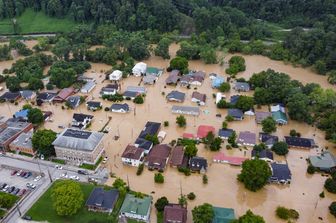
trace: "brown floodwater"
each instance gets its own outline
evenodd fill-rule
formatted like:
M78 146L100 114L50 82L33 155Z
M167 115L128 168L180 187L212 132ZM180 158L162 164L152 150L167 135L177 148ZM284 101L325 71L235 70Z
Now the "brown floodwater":
M132 102L128 102L132 110L129 114L118 114L104 111L104 110L93 112L87 110L84 104L74 110L63 109L60 104L52 105L44 104L41 109L53 111L52 122L45 123L44 127L60 132L59 125L70 125L73 112L81 112L94 115L94 120L90 129L96 131L100 130L111 116L112 120L108 123L109 131L104 140L106 151L109 158L107 168L118 176L124 179L129 179L130 187L134 190L149 194L154 197L154 203L160 196L166 196L170 202L177 202L181 191L184 195L193 192L197 195L196 200L188 202L188 223L192 222L191 210L197 205L207 202L220 207L234 208L237 216L244 214L249 209L263 216L268 223L285 222L275 217L275 208L280 205L298 210L301 218L296 222L305 223L331 223L336 222L334 217L329 213L328 208L331 202L336 200L336 195L327 193L324 199L319 198L319 194L323 189L324 177L318 174L311 176L306 175L307 164L305 160L309 155L316 154L320 149L313 149L309 151L296 149L291 150L285 159L276 155L275 159L280 162L287 161L292 173L292 182L290 186L268 185L259 192L248 192L236 179L241 167L235 167L224 164L216 164L211 161L214 153L207 150L202 145L198 145L198 155L206 157L210 165L207 173L209 180L208 185L203 185L201 174L194 174L187 177L180 173L176 169L168 167L164 173L165 183L161 185L154 183L154 173L145 169L141 176L136 176L136 168L122 165L120 156L127 144L134 142L147 121L153 121L160 122L169 121L169 127L161 127L168 133L163 143L168 143L172 140L182 136L183 132L196 133L198 126L203 124L212 125L218 130L221 126L222 122L227 113L227 110L218 110L215 105L215 100L211 95L217 91L211 88L211 82L208 76L202 86L197 88L198 91L207 95L206 106L199 107L202 111L199 117L186 116L188 125L184 128L178 128L175 123L176 115L171 113L171 106L179 103L167 103L161 92L168 93L172 90L178 90L186 93L186 99L183 105L196 105L191 102L191 95L194 89L166 86L164 82L168 75L166 71L154 86L146 86L148 91L143 105L136 105ZM294 79L311 80L325 87L332 87L325 82L325 77L317 75L306 69L297 68L259 56L246 56L247 70L238 76L248 77L253 73L269 68L288 73ZM276 134L281 138L289 133L289 129L295 129L301 133L303 137L313 137L321 149L327 146L335 155L335 150L332 145L324 139L324 133L317 129L306 124L293 121L289 121L289 125L278 127ZM92 64L92 68L86 72L87 76L95 78L98 84L94 90L88 94L88 100L99 100L99 90L110 81L104 81L104 72L112 67L104 64ZM246 117L243 121L229 122L229 128L234 128L237 132L249 130L257 133L261 130L261 126L256 124L253 117ZM206 65L200 61L189 61L189 67L196 70L204 70L207 74L213 72L224 75L225 66L215 65ZM26 102L21 101L18 106L8 103L0 104L1 114L9 117ZM145 61L149 66L164 68L168 67L169 61L154 56ZM139 84L140 78L130 77L121 81L121 93L128 86ZM221 150L229 155L244 156L244 149L238 149L226 150L224 143ZM170 48L170 52L173 57L179 46L175 44ZM155 208L153 206L151 222L156 222ZM103 107L110 107L113 102L103 101ZM119 141L114 140L114 135L120 135ZM1 70L3 65L11 62L0 62ZM114 179L110 178L107 183L111 185ZM216 118L217 113L222 114L222 118ZM250 157L250 147L245 156ZM233 90L227 96L238 93ZM259 110L268 110L265 106ZM246 95L252 95L248 91ZM324 220L318 220L319 216ZM304 74L308 78L303 78Z

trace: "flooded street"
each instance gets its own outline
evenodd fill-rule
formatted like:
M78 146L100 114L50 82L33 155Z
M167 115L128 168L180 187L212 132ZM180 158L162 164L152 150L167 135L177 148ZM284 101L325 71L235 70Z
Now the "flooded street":
M326 197L321 199L318 194L322 192L325 178L318 174L311 176L306 174L307 163L305 159L310 155L316 154L321 149L313 149L309 151L292 148L286 158L275 156L276 161L287 162L292 173L292 182L289 186L275 185L268 185L259 192L248 192L236 179L241 167L235 167L224 164L212 164L212 158L215 153L204 148L202 144L198 145L198 155L206 157L209 163L207 175L209 179L207 186L202 183L202 175L196 174L185 176L174 168L168 167L163 174L165 178L164 185L154 184L154 173L145 169L141 176L136 175L136 168L125 166L121 163L121 155L127 145L133 143L143 128L147 121L161 122L169 121L169 127L161 127L161 130L166 131L167 135L163 143L167 143L182 136L184 132L196 134L198 125L213 125L218 131L227 113L227 109L217 110L212 94L218 91L211 88L211 80L207 76L202 86L197 87L197 91L207 95L206 106L200 107L201 113L199 117L186 116L187 124L186 128L178 128L176 124L176 115L171 113L172 105L182 105L181 103L171 103L166 101L165 97L171 90L178 90L187 94L183 105L194 106L197 105L191 101L191 95L194 90L180 87L165 86L165 80L168 76L167 71L162 75L154 86L146 85L147 91L144 104L136 105L131 101L123 101L130 105L131 112L124 114L105 112L104 108L111 106L112 102L104 101L98 97L101 88L111 82L104 80L105 76L103 73L112 67L104 64L92 64L92 67L85 75L96 79L97 85L88 95L87 100L101 100L103 104L103 109L95 112L87 111L85 104L80 105L77 109L73 110L62 109L62 104L44 104L40 110L53 112L52 121L45 123L44 127L60 132L59 125L68 126L71 122L73 113L78 112L95 115L90 130L100 131L111 116L111 120L108 125L110 132L106 134L104 144L109 160L107 168L117 176L129 181L131 189L152 195L154 202L161 196L166 196L170 202L177 203L180 193L187 194L193 191L196 195L196 199L188 202L188 223L192 222L191 210L197 205L207 202L220 207L234 208L237 216L244 214L248 209L263 216L267 223L285 222L275 217L275 208L280 205L297 210L300 214L299 223L332 223L336 222L335 218L329 213L328 207L332 201L336 201L336 195L325 192ZM335 88L326 81L326 77L317 75L307 69L293 67L278 61L274 61L262 56L244 56L246 63L246 71L236 76L240 77L249 78L252 74L269 68L289 74L293 78L305 83L312 82L318 83L325 88ZM314 127L290 120L289 124L278 128L276 133L281 139L289 133L290 129L296 129L304 137L313 137L320 148L329 147L332 152L336 154L332 144L324 140L324 133ZM228 126L238 132L246 130L257 133L261 132L261 125L256 124L254 117L245 116L243 121L230 122ZM213 72L221 75L225 75L225 68L217 64L213 65L206 65L200 61L189 61L189 68L195 70L203 70L208 74ZM8 103L0 104L1 115L9 117L21 108L25 102L21 101L18 106ZM154 56L145 61L146 65L166 69L170 61ZM121 93L125 90L127 86L137 86L140 82L140 78L132 76L121 81ZM223 142L222 151L229 155L244 156L244 149L238 149L226 150ZM10 67L11 61L0 62L0 70ZM169 50L173 57L179 45L173 44ZM155 209L153 205L151 222L156 222ZM230 93L226 94L227 100L230 95L239 94L232 89ZM119 141L114 140L114 135L120 135ZM111 185L114 179L110 178L107 183ZM245 156L250 157L250 147ZM221 114L223 118L216 118L217 113ZM254 92L246 92L248 96ZM224 59L229 60L230 55ZM319 216L324 220L318 220Z

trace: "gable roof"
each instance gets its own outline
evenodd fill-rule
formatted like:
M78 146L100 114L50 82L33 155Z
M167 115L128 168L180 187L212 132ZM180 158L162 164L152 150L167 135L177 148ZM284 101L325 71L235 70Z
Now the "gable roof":
M94 81L88 81L81 89L81 91L83 91L87 92L91 90L96 84Z
M50 101L58 94L54 92L41 92L43 93L39 93L37 96L37 100L48 101Z
M14 117L17 118L27 118L28 117L29 109L22 109L22 110L15 112Z
M143 138L137 138L134 144L135 144L136 147L141 148L147 151L150 150L153 144L152 142L147 140Z
M261 133L263 132L259 133L259 137L261 142L267 145L273 145L275 143L279 141L279 140L278 136L274 136L266 133Z
M67 98L67 102L69 103L72 108L76 108L80 103L80 96L76 95L75 96L71 96Z
M146 88L141 86L128 86L126 89L126 91L136 92L142 94L146 93Z
M256 134L248 131L243 131L239 133L239 136L237 141L240 142L250 144L256 144Z
M221 84L225 82L225 78L220 76L216 76L212 81L212 87L215 88L219 87Z
M229 138L233 133L235 131L232 129L219 129L218 134L219 137Z
M125 91L123 94L123 97L127 97L134 98L139 95L141 94L138 92L129 91Z
M135 147L136 146L131 145L127 145L127 146L124 151L122 155L122 158L124 158L136 160L140 160L140 159L142 156L144 152L144 149Z
M145 126L143 130L141 132L139 136L139 138L144 138L148 135L149 135L153 136L157 134L161 126L161 123L148 121Z
M190 169L194 171L197 171L202 169L206 170L208 166L207 160L205 158L196 156L194 157L192 157L189 162L190 164Z
M173 101L179 101L183 102L185 99L185 93L177 91L172 91L168 94L167 94L166 98L168 99L166 100Z
M65 88L60 91L55 97L54 100L63 100L63 101L67 99L72 93L73 95L74 89L75 88L70 87L69 88Z
M194 98L202 102L205 102L206 100L206 94L203 94L196 91L195 90L192 94L192 98Z
M127 194L120 210L120 213L124 213L135 214L143 216L147 216L148 212L149 212L152 200L152 198L151 196L147 196L143 198L138 198L131 194Z
M272 117L272 113L270 112L266 112L258 111L256 112L255 113L256 118L255 116L255 118L257 123L261 123L262 121L268 117Z
M236 118L241 119L244 115L243 111L239 110L241 109L231 108L233 109L228 109L228 115L233 117Z
M242 163L246 160L248 159L244 157L227 156L222 152L218 152L217 154L213 156L213 160L216 162L224 162L228 163L232 165L238 165L238 166L242 165Z
M179 75L180 72L177 70L173 70L169 75L165 81L166 84L176 84L179 79L178 75Z
M106 209L108 210L113 208L119 196L119 191L115 189L107 190L103 190L105 189L101 187L97 187L93 189L87 201L86 202L86 206L88 206Z
M235 85L235 89L240 90L247 91L251 88L250 87L249 83L243 82L236 82Z
M3 100L10 101L19 99L21 96L20 92L5 92L4 94L0 96L0 99Z
M167 161L168 157L169 158L171 150L171 148L169 145L165 144L159 144L157 145L156 145L152 148L147 157L148 166L151 167L156 167L160 169L164 169L166 165Z
M272 151L268 149L263 149L265 150L258 151L254 149L251 152L251 157L253 158L258 157L259 159L263 159L267 158L268 159L273 160L273 153Z
M165 206L164 211L163 218L165 223L175 222L182 223L186 223L187 219L187 209L178 204L169 204Z
M228 208L217 207L213 207L214 215L212 223L229 223L236 219L234 209Z
M20 91L21 96L25 99L28 100L26 99L31 99L35 94L35 92L31 90L24 90Z
M101 102L97 101L89 101L85 104L89 107L99 107L103 104Z
M205 125L200 125L198 128L197 133L197 137L200 138L204 138L209 134L207 133L212 132L215 136L215 128L213 126Z
M110 108L110 110L122 110L120 109L127 111L131 110L130 109L128 104L126 103L122 104L116 103L117 104L112 104Z
M74 113L73 115L73 119L77 122L82 122L86 120L86 119L90 119L91 120L94 116L82 113Z
M185 154L184 155L184 150L183 146L176 146L172 151L170 162L171 165L176 166L182 165L184 160Z
M288 121L287 117L285 113L281 111L274 111L276 112L272 112L272 116L274 120L278 122L281 121L287 122Z
M313 139L297 137L285 136L285 141L288 145L289 146L302 147L307 148L311 148L315 146L315 143Z
M271 164L272 174L271 179L273 180L280 181L284 181L291 180L291 171L289 169L288 165L286 164L273 163Z
M143 80L144 84L151 84L158 80L157 76L149 74L145 76L144 75Z
M231 104L235 105L238 101L240 97L240 95L232 95L230 98L230 104Z

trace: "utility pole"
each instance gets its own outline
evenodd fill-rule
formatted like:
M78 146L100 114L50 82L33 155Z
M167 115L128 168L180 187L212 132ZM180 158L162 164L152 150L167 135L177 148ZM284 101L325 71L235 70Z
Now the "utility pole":
M49 178L51 183L53 182L49 169L49 167L47 167L47 170Z
M39 161L38 162L38 158L36 158L36 159L38 166L40 174L41 176L42 174L42 172Z
M130 185L128 175L127 173L127 184L129 189L130 189Z
M16 207L20 217L22 216L22 214L19 208L19 205L16 201Z

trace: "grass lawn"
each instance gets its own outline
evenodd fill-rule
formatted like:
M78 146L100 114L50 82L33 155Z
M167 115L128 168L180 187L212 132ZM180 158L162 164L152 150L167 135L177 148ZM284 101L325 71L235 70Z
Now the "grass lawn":
M52 159L51 161L55 163L61 164L65 165L66 164L65 160L57 159Z
M49 17L42 12L36 12L31 9L26 9L24 13L20 17L16 18L20 30L20 34L34 33L51 32L65 32L71 30L77 24L69 19L61 19ZM0 34L13 34L13 28L11 19L0 20Z
M90 212L85 208L84 203L82 207L75 216L67 217L62 217L57 215L52 206L51 194L52 186L50 187L32 207L27 213L27 215L31 216L33 220L40 221L46 221L54 223L90 223L94 222L98 223L102 222L117 222L114 214L118 213L122 203L124 198L120 197L111 216L103 213ZM87 200L92 190L95 186L91 184L80 183L81 187L84 194L84 202Z
M95 170L102 161L103 159L102 155L97 161L95 165L88 164L84 163L78 167L90 170Z
M14 195L3 192L0 192L0 200L2 201L4 198L7 202L8 200L8 205L4 205L0 204L0 207L4 207L3 208L8 210L14 206L16 201L19 200L19 197ZM0 209L0 219L4 216L6 215L7 211L2 209ZM5 203L7 203L6 201Z

